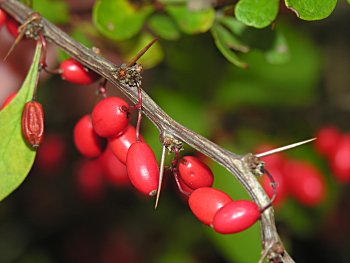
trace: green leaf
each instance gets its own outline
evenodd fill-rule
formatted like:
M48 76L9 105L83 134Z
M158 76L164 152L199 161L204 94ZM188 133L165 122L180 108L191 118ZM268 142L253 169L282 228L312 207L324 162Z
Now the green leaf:
M244 31L246 29L246 25L245 25L239 21L232 17L228 16L218 16L217 19L218 23L219 22L227 28L233 33L237 35L241 35Z
M286 38L289 46L291 57L287 63L280 65L275 65L266 61L265 54L260 51L252 50L251 52L242 54L242 58L249 63L249 70L242 70L234 68L227 73L227 77L217 86L216 103L231 110L236 107L245 106L260 106L268 108L280 107L284 108L291 107L304 107L314 102L315 98L317 84L319 80L320 69L322 65L318 51L310 40L298 30L294 28L279 24L279 28Z
M214 9L210 8L205 10L195 11L191 11L185 6L166 6L165 10L172 16L182 31L187 34L194 34L201 33L205 32L209 30L213 24L215 17L215 13Z
M0 135L1 139L0 144L0 201L2 200L17 188L23 181L29 172L34 161L36 152L28 146L22 137L21 126L21 117L24 104L32 99L38 76L38 70L41 51L41 45L37 45L37 46L32 64L28 74L20 90L16 96L0 113Z
M53 23L63 24L68 23L70 18L68 5L67 3L63 1L53 0L34 0L33 3L33 9L37 11L44 17Z
M337 1L338 0L285 0L285 2L286 6L294 12L295 12L298 17L304 20L319 20L323 19L327 17L332 13L335 8Z
M154 67L160 63L163 59L164 58L164 54L159 42L155 42L152 46L138 61L138 63L142 65L144 69L148 69ZM135 44L120 45L122 48L125 60L125 61L129 61L130 60L141 50L154 39L154 36L148 33L143 33L143 34L139 36Z
M272 48L265 53L266 58L269 63L274 64L282 64L288 62L291 56L289 50L288 42L287 41L282 31L276 30L276 33Z
M350 0L347 0L347 3L350 4Z
M224 35L220 34L223 33L219 31L217 26L213 26L211 30L212 35L214 39L216 46L225 57L226 59L235 65L242 68L246 68L249 66L237 56L235 52L231 50L229 46L227 44L227 40Z
M277 15L279 6L279 0L240 0L235 8L235 15L238 20L247 25L258 28L262 28L267 26L271 24L275 19Z
M154 14L149 20L148 23L151 30L157 35L164 39L171 40L175 40L179 38L180 37L180 33L173 20L169 17L165 15L158 14Z
M213 31L215 31L215 36L222 40L223 43L228 47L241 52L247 52L249 51L249 47L241 41L227 29L221 25L217 23L216 22L212 28Z
M130 38L136 35L141 29L147 16L153 12L153 7L149 5L145 5L138 8L132 5L129 1L125 0L112 1L110 0L98 0L95 4L93 10L93 20L95 25L100 32L105 36L111 39L116 40L125 40Z

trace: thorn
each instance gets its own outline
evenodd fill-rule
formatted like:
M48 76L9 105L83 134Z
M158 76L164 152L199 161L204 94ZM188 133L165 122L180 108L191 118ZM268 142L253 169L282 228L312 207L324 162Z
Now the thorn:
M160 165L159 180L157 192L155 204L155 209L157 208L161 191L162 183L164 172L164 165L166 149L165 145L163 145L162 150L161 162Z
M283 151L300 146L301 145L308 143L317 139L318 138L313 138L306 140L292 144L284 146L265 152L257 154L254 155L259 158L274 154L279 152Z
M17 37L14 42L11 46L9 50L3 60L4 63L8 57L13 51L15 47L16 47L23 37L25 33L26 27L31 23L36 20L40 20L41 18L40 14L36 12L33 12L29 17L23 24L18 27L18 30L20 33Z
M129 67L133 66L137 61L139 59L144 55L147 51L158 39L158 37L156 37L137 54L136 55L136 56L129 61L126 66Z
M15 40L13 44L11 46L5 57L3 58L3 62L5 62L9 56L13 51L18 44L21 40L23 37L25 33L25 30L22 30Z

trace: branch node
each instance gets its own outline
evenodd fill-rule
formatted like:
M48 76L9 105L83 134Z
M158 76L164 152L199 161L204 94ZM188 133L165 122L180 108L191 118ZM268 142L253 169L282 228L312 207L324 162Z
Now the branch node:
M259 177L263 175L264 173L264 169L265 163L262 161L255 155L251 153L249 153L243 157L244 160L247 164L250 170L255 176Z

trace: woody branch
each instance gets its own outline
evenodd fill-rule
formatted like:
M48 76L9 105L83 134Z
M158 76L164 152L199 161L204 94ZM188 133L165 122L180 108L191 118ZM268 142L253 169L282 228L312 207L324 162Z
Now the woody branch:
M252 154L243 155L238 155L227 150L185 127L175 121L168 115L142 90L143 106L143 112L154 124L158 129L161 135L170 135L185 143L214 160L227 169L240 182L251 197L261 208L269 204L270 200L257 180L255 175L252 170L251 163L254 159ZM136 87L130 87L119 82L117 74L118 66L112 63L105 58L95 53L70 37L43 17L41 22L43 26L42 33L47 40L61 48L68 54L87 67L95 71L115 86L131 100L135 103L138 101L138 91ZM284 262L294 262L293 260L285 250L276 229L273 208L271 207L263 212L261 216L261 235L263 251L263 255L272 260L278 258ZM7 0L1 2L0 6L22 24L34 11L16 0Z

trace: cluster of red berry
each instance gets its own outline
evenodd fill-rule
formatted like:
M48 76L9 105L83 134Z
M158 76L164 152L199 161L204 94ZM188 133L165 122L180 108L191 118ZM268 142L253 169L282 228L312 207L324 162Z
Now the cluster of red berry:
M131 182L140 192L151 196L155 195L158 186L159 172L158 165L154 154L150 147L146 144L133 126L129 124L129 115L132 110L126 101L118 97L108 97L103 99L98 103L94 107L91 115L85 115L76 124L74 130L74 138L75 146L82 155L88 158L98 158L105 169L110 165L111 161L116 165L115 170L115 176L124 178L127 174ZM128 181L123 178L123 182Z
M341 133L337 127L330 125L319 129L316 135L318 139L315 143L315 146L318 153L326 158L334 175L335 179L341 183L346 183L350 182L350 133Z
M261 211L254 201L242 200L232 200L232 198L224 192L218 189L212 187L214 177L212 172L208 166L195 156L184 156L177 162L175 162L176 167L173 167L174 176L180 191L187 196L189 196L188 201L189 206L193 214L203 223L213 228L216 232L224 234L230 234L239 232L248 228L256 222L260 217Z
M274 203L276 206L280 206L287 197L293 197L302 204L308 206L315 206L319 204L324 200L326 192L326 185L322 174L314 165L308 162L289 158L279 152L278 154L268 156L260 158L265 162L266 168L272 176L274 180L277 194ZM273 186L271 185L271 181L267 174L264 174L261 179L261 183L264 189L269 196L272 197L274 193ZM263 152L271 149L271 146L264 145L257 148L257 152Z

